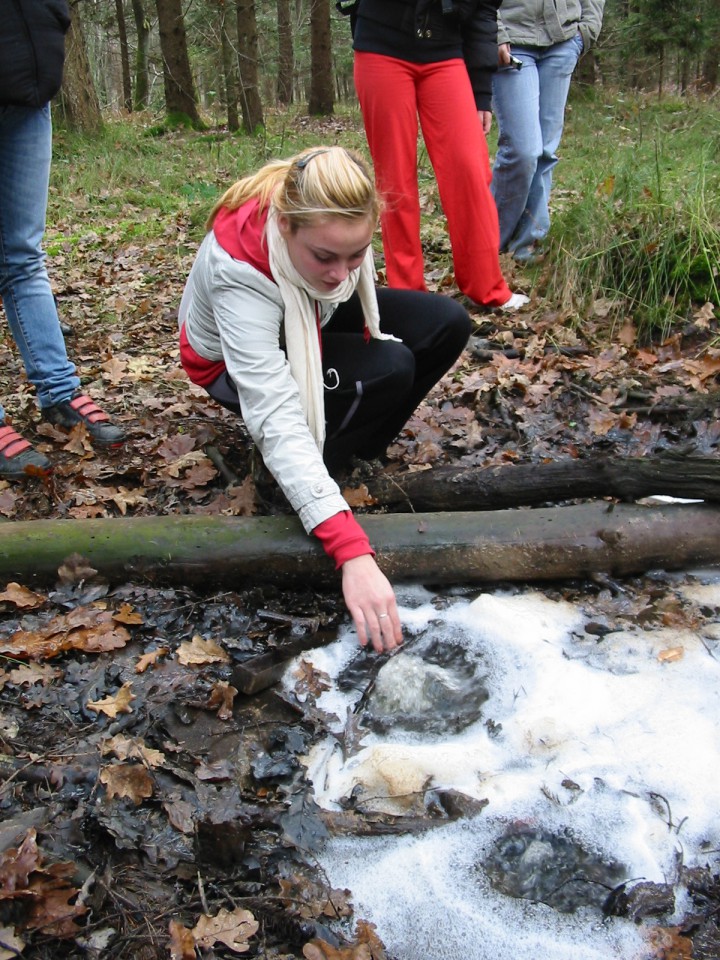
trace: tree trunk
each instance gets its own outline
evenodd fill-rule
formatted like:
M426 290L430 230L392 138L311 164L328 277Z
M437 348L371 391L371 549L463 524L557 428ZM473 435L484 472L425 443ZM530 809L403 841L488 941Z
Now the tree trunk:
M181 4L181 0L156 0L162 58L166 109L169 118L176 121L189 122L196 127L202 126L198 111L189 59L186 34Z
M390 579L436 584L547 580L585 577L600 572L618 576L634 575L653 568L676 569L720 563L720 508L711 505L667 504L656 506L590 503L576 506L510 511L379 515L359 518L377 553L378 563ZM0 540L0 582L55 582L59 566L71 555L80 554L104 577L114 582L146 580L218 587L266 582L309 587L339 581L317 540L307 536L294 516L254 519L190 516L82 520L46 520L4 523Z
M533 506L566 500L612 497L625 501L656 495L720 502L720 459L708 457L657 458L600 458L484 468L442 467L394 476L383 474L366 482L369 496L373 501L394 511L425 510L483 510L522 506Z
M239 128L238 99L238 79L237 75L238 63L234 50L233 38L230 33L230 25L231 21L228 15L226 0L218 0L220 19L219 26L221 37L223 71L224 79L225 103L227 114L228 129L236 132Z
M133 105L132 100L131 78L130 71L128 42L124 10L123 5L123 0L115 0L120 49L122 81L123 87L123 103L124 109L128 112L132 112Z
M103 124L99 103L92 77L86 49L83 29L77 1L70 4L71 25L66 38L66 52L64 74L59 104L61 112L67 125L74 130L92 134L99 132L102 128Z
M143 4L143 0L132 0L132 6L136 29L137 41L135 64L135 83L134 106L135 110L144 110L148 107L149 87L149 57L150 27Z
M259 91L259 50L255 4L253 0L237 0L236 8L237 16L238 54L240 85L240 98L244 129L251 134L264 127L264 119L262 103Z
M720 62L720 38L716 35L705 53L703 60L701 81L703 89L711 92L716 89L718 81L718 66Z
M334 90L332 64L331 22L329 0L311 0L310 24L311 34L311 81L308 111L310 115L332 116L334 106Z
M294 54L291 20L291 0L277 0L278 46L278 69L276 94L278 102L286 106L293 102Z

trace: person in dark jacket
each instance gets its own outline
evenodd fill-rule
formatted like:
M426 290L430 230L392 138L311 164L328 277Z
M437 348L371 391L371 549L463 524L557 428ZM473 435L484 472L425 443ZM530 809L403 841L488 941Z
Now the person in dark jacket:
M112 447L122 444L125 435L89 397L82 393L74 364L69 359L41 248L45 225L50 170L52 129L49 101L60 89L64 60L64 38L70 22L66 0L5 0L0 21L0 294L7 320L30 381L35 388L43 419L67 431L82 421L95 444ZM13 479L50 473L51 462L8 424L0 404L0 477Z
M420 290L426 289L420 234L420 205L417 175L418 121L437 180L441 203L447 220L457 283L462 293L478 304L514 311L529 301L525 296L511 293L500 268L497 211L489 189L490 167L485 135L490 128L491 76L497 64L497 0L361 0L337 3L340 10L352 15L355 83L379 188L385 202L381 223L388 284L392 287Z

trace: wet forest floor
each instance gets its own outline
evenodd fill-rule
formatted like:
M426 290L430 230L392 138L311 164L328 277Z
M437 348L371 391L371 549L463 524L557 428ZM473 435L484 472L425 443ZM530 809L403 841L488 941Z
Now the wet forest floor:
M380 960L386 956L381 934L352 913L352 892L329 889L312 856L328 829L368 829L367 824L331 823L314 804L301 760L309 744L326 733L326 719L313 705L324 678L300 662L289 693L274 685L249 696L237 688L237 666L289 642L328 642L347 618L337 590L301 592L243 582L233 592L201 592L160 583L105 583L76 556L62 565L55 584L0 584L0 957L174 958L251 956ZM348 498L359 511L382 511L363 497L368 468L395 475L446 463L481 468L595 456L717 455L720 441L720 350L714 313L702 306L664 341L638 343L631 322L610 322L601 302L579 323L542 298L542 276L505 264L515 286L533 293L531 305L512 318L473 310L475 333L460 361L412 418L382 464L361 465L344 480ZM69 438L37 420L33 397L10 338L0 339L0 394L14 424L54 460L51 480L0 485L0 525L18 520L186 514L244 516L289 512L276 490L253 482L250 443L240 423L188 383L178 363L176 307L192 254L161 245L92 249L70 275L54 272L61 313L74 329L67 342L86 388L128 431L122 451L97 452L79 429ZM720 901L718 881L711 872L695 878L697 914L652 955L669 959L720 956L711 929ZM601 593L658 619L670 615L653 593L657 579L638 577L616 589L611 582L555 584L547 588L592 607ZM93 318L110 301L117 303L117 324L97 325ZM371 825L377 830L419 829L393 820ZM456 807L434 811L439 820L457 815ZM459 295L444 279L443 293Z

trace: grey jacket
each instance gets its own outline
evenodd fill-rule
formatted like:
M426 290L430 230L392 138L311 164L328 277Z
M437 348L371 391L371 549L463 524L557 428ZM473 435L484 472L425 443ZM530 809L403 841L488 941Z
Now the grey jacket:
M203 241L188 279L180 307L179 320L185 325L188 341L195 351L209 360L224 360L229 374L237 388L244 422L266 465L276 479L308 534L319 524L340 512L350 509L337 484L330 476L310 430L302 408L298 389L282 346L284 305L277 285L249 264L236 260L222 248L211 230ZM321 324L327 323L334 309L332 304L321 304Z
M605 0L503 0L498 15L498 44L508 43L526 46L545 47L568 40L580 32L583 40L584 52L588 51L600 33Z

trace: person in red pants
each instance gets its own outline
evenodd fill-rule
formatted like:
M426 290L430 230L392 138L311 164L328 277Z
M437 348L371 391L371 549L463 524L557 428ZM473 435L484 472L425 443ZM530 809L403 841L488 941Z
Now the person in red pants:
M510 291L499 264L499 234L497 210L490 189L491 172L485 136L490 127L491 76L497 65L497 0L355 0L336 4L341 11L352 15L355 84L379 189L385 203L381 223L388 285L396 288L426 290L420 234L420 205L417 172L417 140L420 127L436 177L451 242L456 281L462 293L479 305L513 311L527 303L529 298Z

